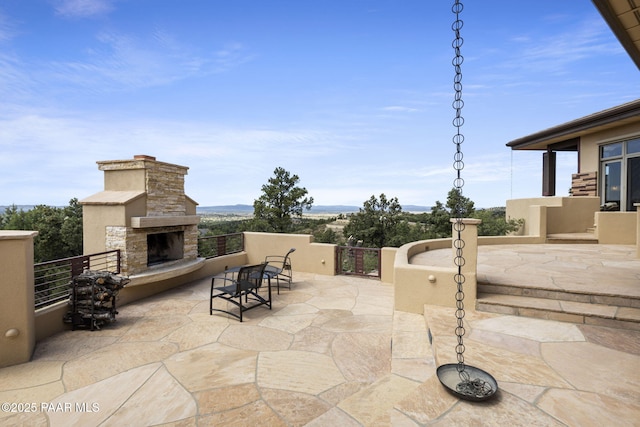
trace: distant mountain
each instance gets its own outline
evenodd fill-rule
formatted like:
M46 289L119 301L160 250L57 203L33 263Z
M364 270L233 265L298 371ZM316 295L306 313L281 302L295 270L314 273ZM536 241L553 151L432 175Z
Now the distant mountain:
M34 208L36 206L34 205L16 205L16 206L19 212L20 210L24 211L28 211ZM6 209L10 207L11 206L0 206L0 214L3 214L6 210Z
M197 213L206 214L253 214L253 205L237 204L235 205L205 206L197 206ZM314 206L307 212L314 214L334 214L359 212L360 207L347 205L322 205L318 206ZM403 206L403 211L408 212L430 212L431 208L426 206L411 205Z
M253 214L254 210L252 205L238 204L234 205L208 206L197 206L197 213L206 214ZM355 206L337 205L332 205L328 206L314 206L308 211L304 211L310 213L317 214L328 213L333 214L357 212L359 208Z
M313 206L308 212L316 214L327 213L333 214L358 212L359 207L355 206L343 205L325 205L321 206Z
M253 214L253 205L237 204L236 205L202 206L197 206L197 213L202 214L234 214L249 215ZM322 205L318 206L313 206L309 212L313 214L342 214L358 212L361 207L346 205ZM414 205L404 205L402 207L404 212L428 212L432 209L430 207ZM18 210L27 211L33 209L34 205L17 205ZM0 214L3 214L9 206L0 206Z
M416 213L429 212L431 211L431 207L427 206L411 205L402 205L402 210L405 212Z
M236 204L237 205L206 206L197 206L197 213L208 214L220 213L224 213L249 214L253 213L253 205Z

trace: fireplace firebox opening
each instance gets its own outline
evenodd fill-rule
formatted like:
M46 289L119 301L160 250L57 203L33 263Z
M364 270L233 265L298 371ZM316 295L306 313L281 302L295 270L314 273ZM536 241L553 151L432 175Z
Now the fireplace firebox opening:
M177 231L175 232L155 233L147 235L147 266L151 266L160 264L171 261L179 260L184 257L184 231Z

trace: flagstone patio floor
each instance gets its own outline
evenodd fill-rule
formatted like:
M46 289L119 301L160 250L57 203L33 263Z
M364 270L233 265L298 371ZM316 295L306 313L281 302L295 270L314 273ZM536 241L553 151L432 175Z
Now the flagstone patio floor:
M569 426L640 426L640 332L634 331L468 311L465 361L494 375L500 390L487 402L465 402L448 393L438 381L435 366L455 361L454 309L427 305L424 316L393 310L393 286L375 280L344 276L325 276L294 272L293 287L273 296L273 310L263 306L247 312L244 323L222 314L209 315L209 280L200 280L121 308L116 322L98 331L68 331L38 342L32 362L0 369L0 425L5 426L312 426Z

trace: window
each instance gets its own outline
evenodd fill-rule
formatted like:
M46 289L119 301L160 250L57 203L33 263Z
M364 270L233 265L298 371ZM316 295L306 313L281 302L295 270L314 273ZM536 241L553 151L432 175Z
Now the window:
M604 159L623 156L622 155L622 151L623 143L614 143L616 144L612 144L606 145L601 147L601 158Z
M634 211L638 209L633 205L640 202L640 137L635 139L604 145L600 147L602 202L607 205L607 210L617 210Z

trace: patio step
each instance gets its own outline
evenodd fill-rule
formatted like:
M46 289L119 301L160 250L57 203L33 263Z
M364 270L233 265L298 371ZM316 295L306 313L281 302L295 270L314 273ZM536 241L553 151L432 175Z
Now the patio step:
M547 235L546 239L546 243L557 244L597 244L598 240L593 232L589 232L582 233L569 233L551 234Z
M639 299L619 296L610 296L611 301L619 301L623 299L630 299L630 301L623 305L576 301L575 299L598 298L602 296L573 294L569 292L558 292L558 294L569 294L568 297L573 299L553 298L497 293L486 293L482 292L477 295L476 310L481 311L551 320L635 330L640 330L640 312Z
M541 287L524 286L509 284L491 284L479 282L477 289L478 295L485 295L496 294L555 300L572 302L635 308L640 309L640 295L624 295L607 292L579 292L571 290L564 290Z

